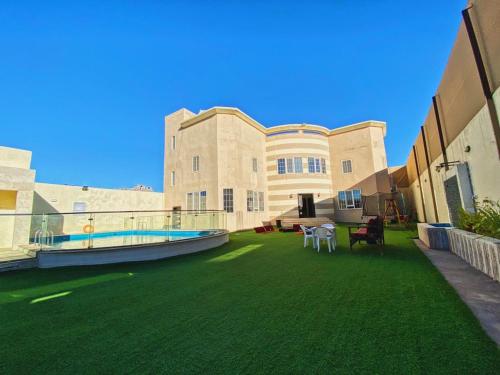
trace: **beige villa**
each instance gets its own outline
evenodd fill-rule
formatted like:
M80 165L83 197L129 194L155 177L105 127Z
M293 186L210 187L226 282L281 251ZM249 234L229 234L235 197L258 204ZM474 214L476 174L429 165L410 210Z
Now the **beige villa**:
M363 198L381 193L388 193L394 188L393 169L388 169L384 139L386 132L386 123L379 121L367 121L334 129L308 124L293 124L265 127L238 108L216 107L196 114L186 109L181 109L165 117L165 168L164 179L165 209L188 210L221 209L227 211L227 225L229 230L237 230L262 225L262 221L291 220L310 221L327 221L360 222L363 214Z

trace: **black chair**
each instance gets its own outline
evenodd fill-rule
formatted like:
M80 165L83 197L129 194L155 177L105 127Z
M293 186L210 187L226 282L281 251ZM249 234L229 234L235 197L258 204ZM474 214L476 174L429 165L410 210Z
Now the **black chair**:
M378 216L377 218L372 219L371 218L367 224L359 224L355 226L348 226L350 248L352 251L352 246L357 243L361 243L361 241L365 241L368 244L374 244L381 245L385 244L384 231L384 223L382 218ZM354 232L350 231L353 229L358 229Z

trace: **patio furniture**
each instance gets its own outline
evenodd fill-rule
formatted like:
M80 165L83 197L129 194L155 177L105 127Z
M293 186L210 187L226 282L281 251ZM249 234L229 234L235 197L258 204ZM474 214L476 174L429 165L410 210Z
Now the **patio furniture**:
M332 251L332 247L335 252L334 236L335 238L334 232L326 228L322 227L318 227L314 232L314 237L316 245L317 250L319 253L320 249L320 245L322 240L327 242L329 251L330 254Z
M315 243L314 232L316 228L308 228L303 225L300 225L300 227L303 233L304 237L304 247L307 247L308 240L311 239L313 244L313 248L315 247Z
M336 227L335 226L334 224L326 223L327 224L323 224L320 226L331 230L332 230Z
M265 227L261 226L262 227L254 227L255 234L256 233L266 233L268 232Z
M262 223L264 228L265 228L267 232L273 232L275 230L273 225L272 225L270 221L263 221Z
M381 245L385 244L384 233L384 220L380 217L369 220L367 224L360 224L353 226L348 226L350 248L352 251L352 246L356 243L361 243L361 241L365 241L368 244L376 244ZM357 229L356 232L352 232L352 229Z
M325 228L331 231L333 236L332 243L333 241L334 249L336 246L336 229L334 224L325 223L327 224L322 224L321 227Z
M280 232L292 232L296 231L293 226L286 225L286 226L282 224L282 220L277 219L276 222L277 227Z

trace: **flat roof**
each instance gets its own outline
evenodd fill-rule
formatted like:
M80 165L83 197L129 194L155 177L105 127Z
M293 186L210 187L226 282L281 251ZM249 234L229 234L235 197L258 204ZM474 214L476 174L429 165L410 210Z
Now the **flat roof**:
M213 107L207 110L201 111L193 117L181 123L181 129L187 128L218 114L226 114L236 116L251 126L262 132L266 135L284 131L302 130L318 132L327 136L340 134L369 127L377 127L383 129L384 137L386 134L386 122L374 120L369 120L332 129L319 125L303 123L299 124L289 124L266 127L236 107Z

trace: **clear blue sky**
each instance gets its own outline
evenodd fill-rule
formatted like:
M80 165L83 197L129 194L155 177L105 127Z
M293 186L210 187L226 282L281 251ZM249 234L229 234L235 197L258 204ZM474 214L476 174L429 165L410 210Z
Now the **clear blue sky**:
M370 119L387 121L386 145L390 165L403 164L424 119L445 66L460 22L465 0L420 2L416 1L183 1L146 1L67 1L1 2L0 14L0 145L33 150L32 166L37 170L37 181L105 187L127 187L141 182L162 191L164 115L183 107L196 111L214 106L236 106L266 126L286 123L305 122L323 125L331 128Z

